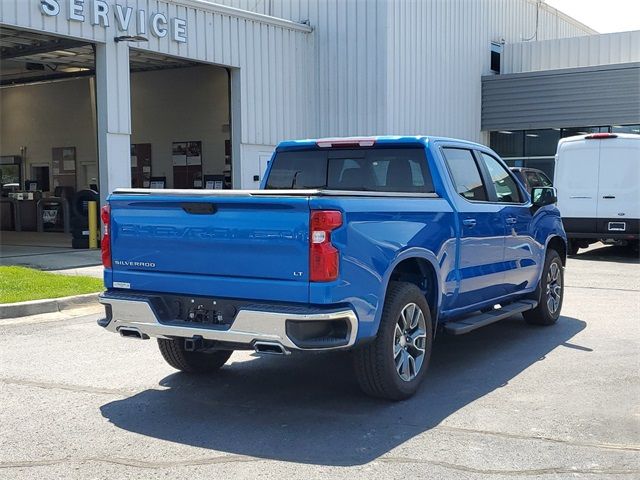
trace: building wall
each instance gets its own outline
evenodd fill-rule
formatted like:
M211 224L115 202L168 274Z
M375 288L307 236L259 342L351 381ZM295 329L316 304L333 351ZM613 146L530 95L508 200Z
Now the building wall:
M88 179L84 175L84 165L95 165L97 160L96 130L92 102L90 79L72 80L0 89L0 155L20 155L22 146L26 147L25 166L23 179L30 179L31 164L52 164L52 148L63 147L76 147L76 159L79 188L89 185Z
M615 64L640 62L640 31L633 31L596 35L591 35L574 38L555 39L536 42L519 42L505 45L502 61L502 73L505 74L580 67L588 67Z
M483 95L482 126L483 130L512 130L588 126L640 124L640 63L629 63L594 67L587 67L489 76L483 77Z
M308 136L315 130L314 117L308 113L315 108L315 92L313 56L313 41L310 28L284 20L260 15L198 0L119 0L119 4L126 4L146 12L164 13L168 18L180 17L187 20L188 42L180 43L170 40L170 35L160 39L147 32L148 42L137 43L135 48L240 69L241 118L237 121L242 143L253 144L274 144L282 138L295 138ZM89 23L90 2L85 2L87 19L83 22L66 21L67 2L60 1L62 11L56 18L41 15L39 0L0 0L0 24L4 24L99 42L112 42L114 37L123 33L117 30L115 20L106 28ZM113 108L124 110L130 108L124 98L112 98ZM131 26L129 34L135 34L135 28Z
M379 134L432 134L453 136L476 140L485 140L480 131L481 76L490 72L490 41L518 42L531 37L542 39L590 34L594 31L550 7L530 0L325 0L220 0L221 3L295 21L307 21L314 29L317 96L316 136ZM536 11L538 7L538 27L536 33Z
M488 72L490 41L517 42L527 38L543 39L587 34L593 31L542 3L528 0L219 0L226 5L198 0L119 0L137 9L187 19L188 41L183 44L148 34L149 42L136 44L136 48L232 68L232 128L234 135L235 166L245 171L259 170L261 151L284 139L339 135L384 134L437 134L486 141L480 130L481 76ZM57 18L45 17L40 13L38 1L0 0L0 23L85 39L108 45L110 78L121 78L126 70L127 54L110 43L118 33L114 22L107 28L65 20L66 9ZM128 135L129 95L108 95L108 118L108 134ZM118 158L125 142L118 138ZM256 183L247 184L243 177L240 187L254 187Z

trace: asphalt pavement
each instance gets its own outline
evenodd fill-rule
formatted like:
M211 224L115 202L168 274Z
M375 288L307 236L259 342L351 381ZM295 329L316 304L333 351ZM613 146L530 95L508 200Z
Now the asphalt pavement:
M0 479L238 478L377 478L391 479L550 478L633 479L640 477L640 270L637 256L621 248L599 246L568 260L563 316L554 327L532 327L517 316L461 337L437 338L428 377L416 397L395 404L364 397L357 388L347 352L264 358L248 352L236 352L220 373L202 377L178 373L163 362L154 341L125 340L104 331L94 323L101 313L95 308L0 321Z

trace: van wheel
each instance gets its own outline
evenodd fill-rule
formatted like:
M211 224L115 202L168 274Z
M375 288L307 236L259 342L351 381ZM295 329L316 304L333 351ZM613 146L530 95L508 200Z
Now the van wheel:
M560 315L563 299L564 290L563 265L559 254L554 250L548 250L545 260L544 269L536 293L537 293L538 305L535 309L523 312L523 316L526 322L530 324L541 325L552 325L557 321Z
M166 362L175 369L191 373L206 373L215 371L221 368L229 358L233 352L232 350L217 350L209 352L201 351L186 351L184 348L184 339L158 339L158 345L161 353Z
M568 243L568 249L567 254L570 256L576 256L579 250L579 245L577 241L575 240L569 240Z
M369 395L391 400L401 400L412 396L418 388L428 368L433 340L430 310L424 295L415 284L403 282L391 282L387 292L379 330L375 340L357 349L354 353L354 364L358 382L362 390Z

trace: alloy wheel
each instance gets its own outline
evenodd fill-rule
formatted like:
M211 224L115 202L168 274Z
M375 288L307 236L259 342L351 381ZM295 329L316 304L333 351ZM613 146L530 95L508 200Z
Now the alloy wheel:
M546 290L547 296L547 306L549 311L553 316L559 308L562 296L562 279L560 273L560 267L557 262L552 262L549 267L549 270L547 276L547 286Z
M425 357L426 341L426 328L425 317L419 306L414 303L409 303L402 310L395 326L394 341L394 359L397 372L401 379L408 382L414 379L420 371Z

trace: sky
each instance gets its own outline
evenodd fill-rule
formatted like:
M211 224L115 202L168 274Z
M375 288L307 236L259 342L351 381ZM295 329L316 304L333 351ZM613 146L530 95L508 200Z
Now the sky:
M546 0L547 4L565 13L601 33L605 33L634 30L640 30L640 0Z

